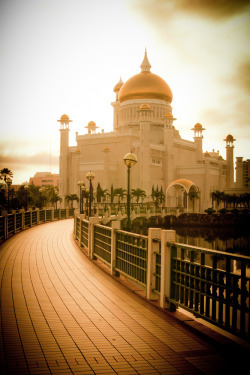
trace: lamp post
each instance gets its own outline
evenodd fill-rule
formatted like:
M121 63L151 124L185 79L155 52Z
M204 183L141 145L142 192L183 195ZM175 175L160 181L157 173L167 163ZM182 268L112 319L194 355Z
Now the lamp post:
M43 203L42 198L43 188L41 188L43 187L39 188L40 198L41 206L41 210L43 207Z
M78 184L80 191L79 201L80 203L80 214L82 214L82 192L81 190L84 183L82 183L84 182L80 180L79 182L78 180Z
M81 186L81 190L82 204L82 213L84 213L84 196L87 196L84 194L86 191L85 184L83 184L82 188Z
M8 177L6 181L8 188L8 214L9 212L9 201L10 191L10 187L12 183L12 180L9 178Z
M91 204L93 192L92 190L93 190L92 186L92 182L95 177L95 176L91 171L89 172L88 172L86 176L90 183L89 192L89 215L88 215L90 218L91 214Z
M130 221L130 169L137 163L137 159L135 155L133 153L129 153L124 156L124 159L123 159L127 167L127 218L128 216L127 225L129 231L130 229L131 224Z
M26 184L25 186L24 184L24 188L26 193L25 194L25 211L27 211L28 203L28 192L27 194L28 190L28 185Z

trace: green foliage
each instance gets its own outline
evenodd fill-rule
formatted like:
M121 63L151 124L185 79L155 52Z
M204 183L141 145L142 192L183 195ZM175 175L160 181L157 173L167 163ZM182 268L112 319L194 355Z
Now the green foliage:
M203 211L206 212L208 214L214 214L212 213L216 212L213 208L209 208Z
M6 184L7 179L9 178L13 178L13 175L12 170L11 172L8 168L4 168L0 170L0 180L3 180Z

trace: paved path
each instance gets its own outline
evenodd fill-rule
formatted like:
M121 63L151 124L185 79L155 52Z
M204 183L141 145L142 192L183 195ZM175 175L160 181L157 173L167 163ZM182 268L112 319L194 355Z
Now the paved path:
M228 368L232 368L233 362L239 365L240 358L236 358L237 353L231 355L235 347L226 355L223 347L213 345L186 328L171 316L160 311L126 288L100 269L83 254L74 241L72 231L73 219L39 225L16 235L0 246L1 314L1 331L0 346L1 374L150 374L226 374Z

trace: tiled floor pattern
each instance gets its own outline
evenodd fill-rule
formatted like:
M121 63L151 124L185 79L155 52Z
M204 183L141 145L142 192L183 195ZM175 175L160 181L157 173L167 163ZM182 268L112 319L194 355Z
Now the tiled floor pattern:
M209 344L184 327L174 319L151 306L134 294L127 290L95 265L85 256L74 242L72 232L73 220L64 220L35 227L16 235L7 241L0 247L1 313L1 344L0 353L1 367L0 374L149 374L224 374L232 364L231 357L224 356Z

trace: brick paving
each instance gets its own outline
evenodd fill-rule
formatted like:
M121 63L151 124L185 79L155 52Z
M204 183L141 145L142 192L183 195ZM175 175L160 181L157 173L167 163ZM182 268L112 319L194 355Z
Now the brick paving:
M189 329L170 315L159 310L128 289L90 261L73 240L73 220L69 219L37 226L20 233L11 238L0 246L1 316L0 360L1 364L0 374L143 374L225 374L244 367L243 361L248 358L250 351L230 341L215 343Z

